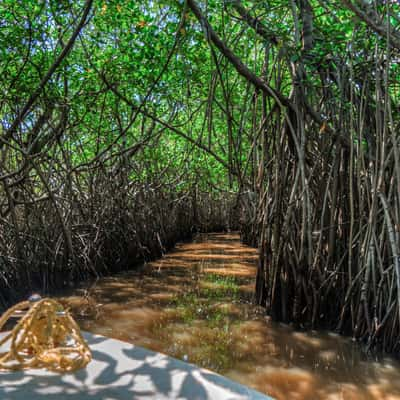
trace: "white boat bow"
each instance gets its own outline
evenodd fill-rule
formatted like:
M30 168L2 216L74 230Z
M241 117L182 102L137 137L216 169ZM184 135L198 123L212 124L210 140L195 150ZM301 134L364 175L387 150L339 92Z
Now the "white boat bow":
M0 400L46 400L50 399L65 400L142 400L154 399L159 400L207 400L273 400L267 396L212 372L159 353L154 352L128 343L98 335L83 333L92 351L93 359L87 367L74 373L62 375L38 369L31 369L15 372L0 372ZM0 347L0 353L7 350L4 346Z

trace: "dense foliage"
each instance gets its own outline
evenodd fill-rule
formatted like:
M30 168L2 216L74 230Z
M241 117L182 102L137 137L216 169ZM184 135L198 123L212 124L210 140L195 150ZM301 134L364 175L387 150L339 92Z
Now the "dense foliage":
M12 287L19 279L32 283L31 272L42 287L51 286L57 271L70 271L71 276L81 276L81 270L98 271L111 265L132 241L136 243L135 254L164 240L170 241L191 231L194 226L211 229L226 227L240 206L243 238L260 246L260 261L256 291L257 299L275 318L308 326L323 326L340 330L395 351L400 327L400 161L398 137L399 111L400 3L384 0L248 0L169 1L97 0L78 1L62 0L20 1L3 0L0 5L0 88L1 208L0 285Z

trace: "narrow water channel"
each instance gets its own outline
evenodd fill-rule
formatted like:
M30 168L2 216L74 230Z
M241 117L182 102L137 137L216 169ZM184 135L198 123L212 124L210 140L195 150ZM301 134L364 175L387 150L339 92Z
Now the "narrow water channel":
M252 305L257 255L256 250L241 244L237 234L209 234L198 236L194 242L181 244L160 260L150 263L137 270L101 279L90 285L78 289L62 299L70 306L82 329L92 332L127 341L195 364L210 369L274 397L279 400L324 399L366 400L370 399L389 400L400 399L400 364L390 359L372 360L362 353L350 339L327 333L316 332L308 333L296 332L289 327L271 322L258 307Z

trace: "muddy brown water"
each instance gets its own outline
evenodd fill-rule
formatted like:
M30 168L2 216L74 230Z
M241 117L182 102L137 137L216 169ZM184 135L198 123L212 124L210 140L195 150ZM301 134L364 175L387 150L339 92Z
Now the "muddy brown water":
M140 345L218 372L232 379L270 395L279 400L324 399L342 399L355 400L382 399L389 400L400 399L400 364L391 359L382 358L378 361L370 359L350 339L327 333L316 332L306 333L294 331L290 327L272 322L265 315L262 309L251 304L256 270L257 251L241 244L237 234L206 234L198 236L192 243L180 244L160 260L148 264L137 270L101 279L64 296L62 300L69 306L82 329Z

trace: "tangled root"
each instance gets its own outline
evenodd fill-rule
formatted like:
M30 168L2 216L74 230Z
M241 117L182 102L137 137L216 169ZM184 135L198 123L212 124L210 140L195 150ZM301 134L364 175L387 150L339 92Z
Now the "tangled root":
M10 333L0 340L0 346L10 340L10 348L8 352L0 354L0 370L19 370L27 368L42 368L61 373L74 371L84 367L90 362L92 358L90 349L82 336L78 326L69 313L62 305L53 299L46 298L32 304L28 301L21 302L10 308L0 319L0 331L12 314L19 311L28 310Z

